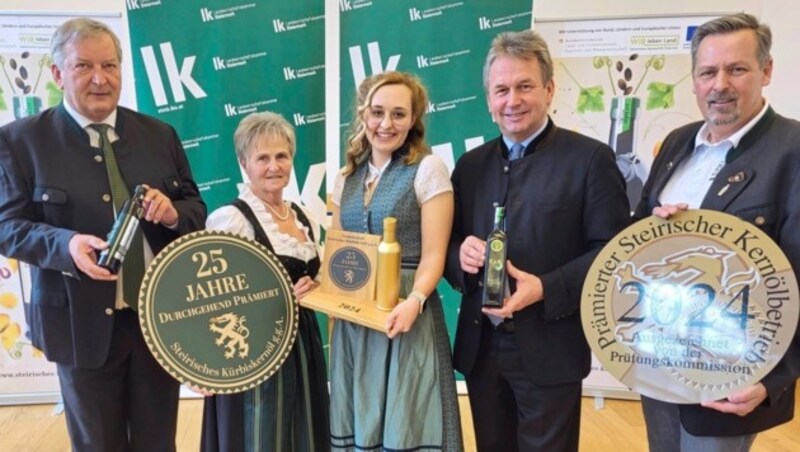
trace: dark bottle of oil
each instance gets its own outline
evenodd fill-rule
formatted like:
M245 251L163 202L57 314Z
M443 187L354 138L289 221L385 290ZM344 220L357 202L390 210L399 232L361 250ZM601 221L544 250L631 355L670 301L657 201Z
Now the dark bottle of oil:
M99 256L97 264L101 267L108 269L112 274L118 274L123 264L126 255L135 235L139 228L139 222L145 212L142 204L146 191L143 185L137 185L131 198L125 201L123 206L118 213L114 224L106 239L108 246Z
M502 307L505 294L506 277L507 239L503 224L504 222L505 208L501 206L495 206L494 228L486 239L486 255L484 267L484 291L482 305L488 307Z

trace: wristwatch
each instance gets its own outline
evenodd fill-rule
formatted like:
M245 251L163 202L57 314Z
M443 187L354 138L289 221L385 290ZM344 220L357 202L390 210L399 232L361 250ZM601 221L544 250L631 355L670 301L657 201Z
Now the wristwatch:
M419 303L419 314L422 314L427 298L424 294L420 292L415 290L408 294L407 298L405 299L416 299Z

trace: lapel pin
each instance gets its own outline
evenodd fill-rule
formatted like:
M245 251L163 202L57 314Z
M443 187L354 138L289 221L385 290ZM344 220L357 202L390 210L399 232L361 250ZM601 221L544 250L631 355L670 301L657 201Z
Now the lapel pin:
M726 193L730 186L730 184L727 184L719 190L717 194L717 196L722 196ZM730 179L729 180L730 182Z
M745 177L744 173L741 171L730 177L728 179L729 184L730 183L737 183L743 181Z

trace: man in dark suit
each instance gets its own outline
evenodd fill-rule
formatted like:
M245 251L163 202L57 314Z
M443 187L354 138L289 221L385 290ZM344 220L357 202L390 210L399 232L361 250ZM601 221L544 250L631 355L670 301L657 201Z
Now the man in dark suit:
M770 29L750 14L741 13L712 20L697 28L691 44L694 92L704 121L681 127L667 136L653 165L635 214L639 218L653 214L666 218L680 210L699 208L728 212L761 228L776 242L787 256L796 275L800 269L800 123L783 117L774 112L762 95L762 88L770 83L773 66ZM757 433L792 419L795 401L795 382L800 374L800 338L797 332L787 353L782 360L761 382L733 393L725 400L692 405L678 405L654 400L643 396L642 400L651 451L748 451Z
M557 127L546 114L554 93L553 68L546 43L538 34L530 30L499 35L493 42L484 67L484 82L489 110L503 135L465 154L458 162L452 176L456 204L453 230L446 267L446 279L463 294L453 354L456 368L466 376L479 451L551 451L578 450L581 382L590 370L590 351L580 325L579 305L583 282L592 260L606 242L630 222L624 181L616 166L613 150L600 142ZM485 238L493 228L494 203L505 205L510 294L501 309L481 309Z
M59 26L52 39L53 77L64 92L64 103L32 117L19 120L0 129L0 253L32 264L32 301L29 321L34 343L57 366L73 451L174 450L179 385L157 364L144 343L135 311L137 298L121 288L127 277L135 290L139 283L124 270L136 252L132 249L124 262L121 278L96 265L97 253L108 246L102 238L111 230L120 196L111 193L123 185L130 194L139 183L147 186L142 224L144 243L138 249L138 262L146 261L179 235L203 228L206 212L177 134L169 125L119 106L121 49L118 39L106 25L89 19L73 19ZM116 162L116 179L112 179L112 161Z

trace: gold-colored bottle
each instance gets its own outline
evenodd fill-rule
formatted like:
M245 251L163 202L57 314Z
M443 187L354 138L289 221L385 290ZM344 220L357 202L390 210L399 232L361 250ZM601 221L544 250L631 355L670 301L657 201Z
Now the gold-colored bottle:
M399 300L400 288L401 252L401 247L399 243L396 239L396 230L397 220L393 217L386 217L384 220L382 240L378 247L377 280L377 295L376 300L377 308L383 311L391 311L397 304Z

